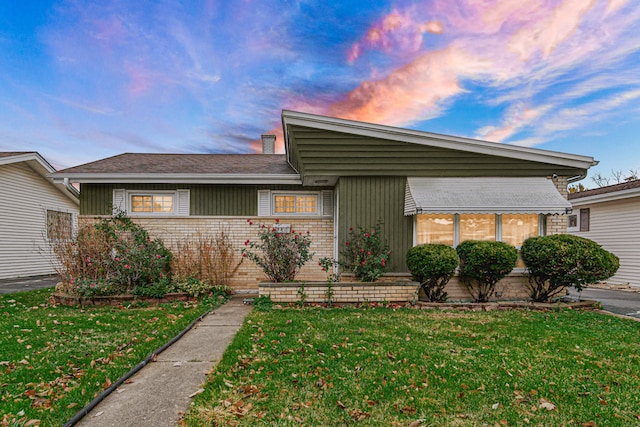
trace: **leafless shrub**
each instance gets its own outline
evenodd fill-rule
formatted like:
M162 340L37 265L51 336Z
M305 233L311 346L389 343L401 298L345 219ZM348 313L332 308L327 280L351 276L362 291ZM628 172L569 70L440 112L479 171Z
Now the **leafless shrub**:
M99 231L93 226L86 226L79 228L76 238L67 238L69 230L57 229L55 225L48 224L49 244L51 252L54 256L53 266L61 282L69 285L73 278L81 277L96 280L109 275L110 271L107 271L109 265L111 250L113 243L106 234ZM51 236L64 236L62 239Z
M214 286L229 286L230 280L237 271L243 260L234 248L231 236L228 231L223 230L215 234L201 233L186 237L177 243L177 247L172 260L171 269L175 279L179 281L194 278Z

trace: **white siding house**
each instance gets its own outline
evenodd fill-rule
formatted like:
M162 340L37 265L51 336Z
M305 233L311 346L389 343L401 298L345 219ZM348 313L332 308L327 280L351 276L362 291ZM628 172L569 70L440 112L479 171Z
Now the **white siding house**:
M49 249L47 224L55 217L71 220L71 226L75 228L79 206L79 196L77 190L69 185L53 183L46 175L56 171L42 156L35 152L0 152L0 227L0 279L42 275L55 273Z
M572 234L591 239L620 258L620 267L616 275L606 281L611 284L628 284L634 287L640 287L640 179L628 182L571 194L569 199L573 206L573 212L568 217L568 226L567 231Z

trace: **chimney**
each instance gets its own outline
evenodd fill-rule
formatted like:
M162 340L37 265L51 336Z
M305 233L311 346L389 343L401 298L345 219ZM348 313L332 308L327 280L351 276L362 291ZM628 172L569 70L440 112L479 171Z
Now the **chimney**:
M261 134L262 144L262 153L265 154L275 154L275 147L276 135L264 134L262 136Z

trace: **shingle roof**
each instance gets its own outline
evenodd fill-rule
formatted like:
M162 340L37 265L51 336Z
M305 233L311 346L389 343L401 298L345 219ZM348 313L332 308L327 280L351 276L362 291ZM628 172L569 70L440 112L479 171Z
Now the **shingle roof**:
M33 151L25 151L23 152L0 152L0 157L11 157L15 156L29 154L33 154L37 152Z
M286 174L297 175L296 171L287 163L285 155L269 154L156 154L125 153L115 156L58 171L58 175L79 174L180 174L274 174L279 175Z
M587 190L574 193L569 193L568 198L570 200L572 200L592 196L604 194L612 193L625 190L629 190L637 188L640 188L640 180L634 180L632 181L626 182L598 188L594 189Z

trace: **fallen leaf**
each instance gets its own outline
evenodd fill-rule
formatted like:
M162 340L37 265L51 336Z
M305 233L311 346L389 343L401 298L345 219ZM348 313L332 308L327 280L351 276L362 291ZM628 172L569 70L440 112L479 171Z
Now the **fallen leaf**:
M189 398L192 398L199 394L200 394L205 391L203 390L205 389L201 388L199 389L193 393L189 395Z
M105 383L102 385L103 389L107 389L107 388L111 387L112 383L110 379L107 376Z
M550 410L548 411L554 410L556 409L556 405L543 398L540 398L540 403L539 407L545 409Z
M345 409L346 407L341 401L337 401L337 405L342 409Z

